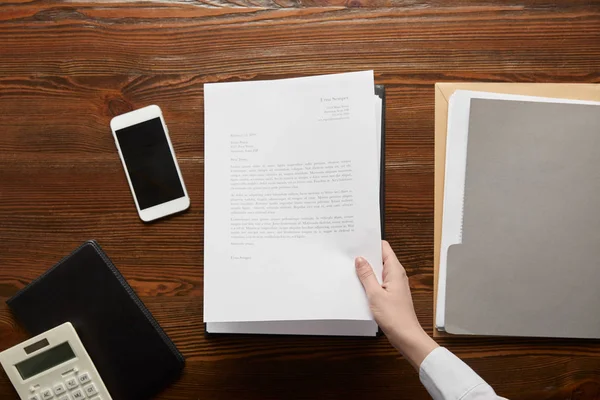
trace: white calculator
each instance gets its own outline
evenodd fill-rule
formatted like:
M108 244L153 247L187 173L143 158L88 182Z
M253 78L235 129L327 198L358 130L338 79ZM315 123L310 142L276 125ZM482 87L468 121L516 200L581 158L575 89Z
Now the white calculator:
M59 326L0 353L0 362L22 400L112 400L100 376L71 323L67 322Z

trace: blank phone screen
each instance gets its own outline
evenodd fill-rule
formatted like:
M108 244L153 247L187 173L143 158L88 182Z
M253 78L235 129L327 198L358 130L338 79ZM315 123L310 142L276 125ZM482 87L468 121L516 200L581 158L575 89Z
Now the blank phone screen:
M171 153L165 132L160 118L159 117L115 131L117 138L129 175L139 207L142 210L173 200L184 197L184 191L177 172L174 157Z

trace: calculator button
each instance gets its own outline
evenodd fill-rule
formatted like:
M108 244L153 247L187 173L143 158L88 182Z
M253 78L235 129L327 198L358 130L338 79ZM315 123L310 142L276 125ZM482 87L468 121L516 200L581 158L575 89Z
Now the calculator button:
M87 383L91 381L89 374L86 372L85 372L78 375L78 379L79 381L82 385Z
M63 383L59 383L54 386L54 394L57 396L61 395L66 392L66 389L64 384Z
M84 393L81 389L77 389L71 393L72 398L75 400L83 400L85 397Z
M89 398L97 394L97 389L94 383L92 383L85 387L84 386L84 390L86 393L88 398Z
M54 396L51 389L50 388L46 388L41 391L41 394L42 400L45 400L53 398Z
M28 400L40 400L40 399L39 395L35 394L31 395L28 398Z
M58 400L72 400L71 396L68 394L66 394L58 398Z
M79 386L79 383L76 377L71 377L65 381L66 387L70 390L74 389L75 387Z

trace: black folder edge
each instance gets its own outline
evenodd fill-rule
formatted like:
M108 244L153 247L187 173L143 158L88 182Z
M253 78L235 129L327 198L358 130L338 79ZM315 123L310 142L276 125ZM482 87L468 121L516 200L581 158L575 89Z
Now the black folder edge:
M385 239L385 141L385 133L386 105L385 86L376 84L374 88L374 94L382 99L381 124L381 143L380 166L380 200L380 219L381 235L382 239ZM252 336L279 337L283 336L324 337L332 337L328 335L292 335L265 334L215 333L211 333L207 331L207 323L203 323L204 329L204 336L208 338L212 337L229 336ZM353 338L369 339L371 337L365 336L342 336ZM381 328L379 327L375 337L379 337L383 335Z
M381 120L381 130L380 169L380 217L381 237L383 241L386 238L385 231L385 148L386 126L385 122L386 118L386 106L385 85L375 85L375 94L380 97L382 101ZM376 337L382 336L383 332L379 326Z
M385 122L386 112L385 113L386 107L385 85L375 85L375 94L382 99L381 128L380 173L380 213L381 235L382 239L386 238L385 231L385 146L386 141L385 138L386 126Z
M62 259L56 264L10 298L5 303L11 308L11 303L17 299L21 295L33 287L46 276L59 267L67 260L86 246L92 246L95 251L99 254L111 271L116 277L143 314L155 329L164 342L179 360L181 364L181 368L178 372L184 369L185 359L175 345L164 331L144 304L134 291L120 272L114 265L95 240L88 240ZM13 313L13 314L18 321L20 319Z

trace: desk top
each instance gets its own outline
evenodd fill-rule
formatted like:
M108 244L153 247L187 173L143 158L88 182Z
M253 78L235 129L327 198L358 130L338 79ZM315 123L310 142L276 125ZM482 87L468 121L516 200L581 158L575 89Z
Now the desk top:
M234 398L265 399L323 398L428 399L409 363L401 359L383 337L375 339L274 337L204 337L202 324L203 140L203 82L268 79L369 69L374 69L377 83L387 85L386 180L386 235L408 271L420 320L429 333L433 327L434 82L443 81L600 82L600 7L578 0L524 0L512 7L501 1L407 0L226 0L187 2L33 2L17 0L0 6L0 334L0 348L4 349L28 338L13 319L3 301L86 239L96 238L188 359L184 376L158 399ZM600 395L600 341L449 337L439 341L463 358L504 396L514 399L593 399ZM182 215L145 226L138 218L108 126L113 115L153 103L161 105L192 201L191 209ZM17 397L5 375L0 373L0 399Z

